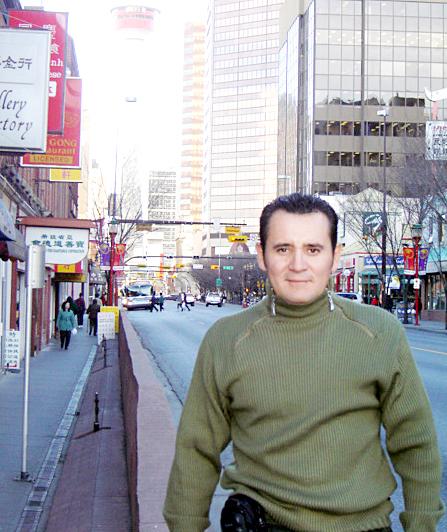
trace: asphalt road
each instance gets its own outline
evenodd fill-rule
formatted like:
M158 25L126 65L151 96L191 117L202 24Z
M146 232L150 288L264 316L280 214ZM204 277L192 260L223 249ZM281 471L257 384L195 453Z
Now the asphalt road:
M141 339L143 344L152 354L152 359L158 375L165 388L167 396L171 404L174 418L177 424L190 381L198 347L208 328L220 317L241 311L241 307L234 305L226 305L222 308L210 307L206 308L203 303L198 303L190 311L177 311L175 302L167 301L165 305L167 311L160 313L145 311L133 311L128 314L130 319ZM445 469L444 473L442 494L443 500L447 502L447 417L445 413L447 406L447 348L446 335L420 331L406 330L409 342L426 387L431 402ZM212 532L219 532L218 517L226 495L222 490L217 489L211 510ZM399 488L392 499L396 509L392 517L393 532L399 532L403 530L398 520L398 513L403 510L402 494ZM439 532L447 532L447 516L445 516L438 527ZM224 464L231 459L231 452L227 450L223 456Z

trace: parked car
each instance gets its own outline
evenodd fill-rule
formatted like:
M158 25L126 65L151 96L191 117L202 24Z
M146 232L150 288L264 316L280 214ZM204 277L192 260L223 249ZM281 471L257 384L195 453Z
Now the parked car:
M217 305L218 307L222 307L222 298L220 294L216 292L211 292L207 294L205 299L206 307L210 305Z
M358 303L363 303L363 299L361 295L359 293L355 292L337 292L336 295L342 297L346 298Z
M134 284L133 285L125 286L123 289L124 296L122 300L122 306L128 310L145 309L149 309L151 305L152 284Z

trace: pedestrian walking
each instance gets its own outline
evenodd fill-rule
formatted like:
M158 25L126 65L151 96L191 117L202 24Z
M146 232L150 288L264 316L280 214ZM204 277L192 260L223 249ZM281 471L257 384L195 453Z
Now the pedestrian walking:
M183 295L184 294L180 293L177 298L177 310L181 310L183 313Z
M152 291L151 299L150 312L152 313L154 309L158 312L157 304L157 300L155 290L153 293Z
M83 322L84 316L86 309L85 301L82 293L80 293L78 298L75 302L76 305L78 309L77 316L78 325L81 329L83 326Z
M187 293L183 292L181 293L182 299L182 310L183 312L183 307L187 309L189 311L191 310L188 304L186 294Z
M67 350L70 343L71 335L72 331L76 329L77 325L74 312L70 309L70 303L66 300L62 309L58 313L56 324L59 331L60 337L61 349Z
M249 310L218 320L207 332L200 347L178 430L175 455L165 500L164 517L171 532L189 531L200 532L209 527L209 504L219 479L223 488L232 491L221 514L221 530L310 531L390 531L391 497L396 488L392 465L402 480L405 508L400 518L406 532L433 532L444 511L440 497L441 461L430 405L406 338L405 330L394 316L380 308L356 303L333 294L327 288L329 277L337 269L341 248L337 243L337 215L330 205L318 197L295 194L276 198L263 209L260 220L260 242L257 246L258 264L268 277L267 296ZM231 442L234 455L234 462L221 472L220 452ZM385 450L380 437L382 426L386 431Z
M164 310L164 303L165 299L162 292L160 292L159 299L159 306L160 312Z
M87 310L87 314L89 318L89 335L97 336L98 320L98 314L101 308L99 304L97 299L95 298L89 306Z

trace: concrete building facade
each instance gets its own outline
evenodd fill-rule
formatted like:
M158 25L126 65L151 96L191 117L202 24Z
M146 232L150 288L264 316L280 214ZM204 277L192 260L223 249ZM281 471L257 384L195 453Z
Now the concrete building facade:
M189 23L185 26L184 37L183 95L181 152L181 167L178 179L178 185L177 189L178 199L177 220L200 222L202 218L203 149L203 100L205 49L205 25L196 23ZM201 254L202 227L198 225L185 225L180 228L178 232L177 254L189 256Z

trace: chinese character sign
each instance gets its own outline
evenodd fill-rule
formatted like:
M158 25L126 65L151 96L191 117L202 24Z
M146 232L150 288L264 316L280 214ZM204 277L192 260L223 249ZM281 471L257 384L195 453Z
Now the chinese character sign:
M414 275L415 271L415 255L414 248L412 247L403 247L404 265L404 273L407 275Z
M426 160L447 160L447 121L426 121Z
M89 229L81 229L42 227L27 227L26 232L26 245L45 245L46 251L45 259L47 264L73 264L79 262L86 256L88 251L89 233Z
M20 369L20 330L6 330L5 351L5 361L4 359L5 368L10 369Z
M30 152L44 152L46 148L48 102L49 47L50 43L48 31L29 31L5 28L0 28L0 151Z
M46 30L51 36L50 55L49 88L47 93L48 101L48 133L62 134L64 130L64 106L65 84L66 45L67 37L68 13L58 13L34 10L9 10L9 23L10 27L33 29L37 28Z

